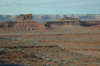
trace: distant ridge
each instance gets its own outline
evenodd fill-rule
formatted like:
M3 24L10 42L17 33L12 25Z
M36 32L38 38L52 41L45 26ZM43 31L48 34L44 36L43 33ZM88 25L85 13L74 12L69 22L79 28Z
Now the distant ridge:
M57 21L79 21L79 19L77 18L67 17L63 17L65 18L61 18L54 20Z
M57 19L67 17L78 18L80 20L84 21L88 21L92 20L93 22L93 20L98 21L100 21L100 14L68 14L64 15L32 15L32 19L39 22L39 23L43 23L49 21L53 21ZM5 20L9 20L13 21L19 16L17 15L0 15L0 22L4 22Z

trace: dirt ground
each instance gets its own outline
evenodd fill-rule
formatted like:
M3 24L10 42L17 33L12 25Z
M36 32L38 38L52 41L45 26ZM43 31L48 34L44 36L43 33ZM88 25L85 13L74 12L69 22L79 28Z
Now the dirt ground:
M48 45L56 45L66 50L69 50L70 52L76 52L84 55L94 56L94 57L97 57L99 59L100 58L100 31L98 30L98 31L93 30L93 31L74 31L72 29L74 29L74 28L70 28L69 30L71 31L68 31L68 29L58 30L55 29L56 31L53 32L53 31L51 31L50 32L48 31L48 32L39 32L39 31L38 32L2 32L0 33L0 39L2 37L2 38L14 38L14 39L19 39L21 38L25 40L32 40L32 41L40 42L40 43L48 44ZM19 43L17 41L14 41L13 43L12 40L11 41L9 40L9 42L8 41L7 42L9 45L6 46L10 46L10 45L12 46L16 46L17 45L17 43L22 45L21 46L28 45L28 46L32 46L33 44L29 42L29 44L25 43L23 40L20 40L20 42ZM95 65L98 66L98 64L96 65L96 64L93 64L93 61L90 61L91 59L88 59L88 62L91 62L91 63L86 63L85 66L95 66ZM72 65L74 65L77 66L78 64L79 66L83 66L80 64L80 62L72 63ZM4 44L5 43L5 40L2 42L0 40L1 44L0 45L1 48L4 45L4 46L7 44ZM47 62L45 63L50 63L51 65L56 66L56 64L50 61ZM45 62L45 60L44 59L41 59L42 62L40 62L41 63L41 66L43 62ZM57 50L57 49L59 50L58 48L52 48L53 50ZM20 63L25 64L24 62L26 62L26 60L23 60L23 62ZM38 58L35 57L35 59L38 61L40 60ZM39 48L39 51L41 51L43 49ZM59 51L62 54L66 52L61 52L61 51ZM70 58L71 60L73 59L72 57L67 57ZM9 53L11 53L11 50L9 50ZM66 65L61 65L61 66L66 66ZM12 45L9 42L12 42ZM35 50L35 49L31 49L31 50ZM98 62L100 66L100 62ZM29 63L33 64L32 62ZM16 45L13 45L15 43ZM27 49L27 51L30 51ZM47 54L50 54L47 52ZM47 55L47 57L50 57ZM86 57L86 56L83 56L83 57ZM57 58L60 58L60 57L57 57ZM37 63L34 63L34 64L37 64ZM69 63L69 66L71 63ZM75 60L77 61L76 59L74 59ZM76 30L77 28L75 28ZM21 44L20 42L22 42ZM26 50L25 48L24 50ZM20 57L18 56L18 58ZM54 57L56 57L54 56ZM65 57L64 57L66 59ZM78 60L78 61L80 61ZM68 27L67 27L68 28ZM17 42L17 43L16 42ZM21 50L21 49L20 49ZM50 49L49 49L50 50ZM39 53L40 53L40 52ZM16 53L15 53L16 54ZM52 57L53 58L53 57ZM82 59L81 60L82 60ZM99 60L100 61L100 60ZM15 62L16 63L16 62ZM91 63L92 63L92 64ZM38 66L38 65L37 66Z

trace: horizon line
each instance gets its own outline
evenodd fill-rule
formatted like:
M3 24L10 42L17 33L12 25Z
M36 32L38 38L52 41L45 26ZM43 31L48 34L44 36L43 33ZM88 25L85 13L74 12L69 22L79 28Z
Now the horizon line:
M38 15L88 15L86 14L35 14L29 13L27 14ZM1 15L21 15L19 14L0 14ZM96 14L87 14L90 15L98 15ZM99 13L99 15L100 15L100 14Z

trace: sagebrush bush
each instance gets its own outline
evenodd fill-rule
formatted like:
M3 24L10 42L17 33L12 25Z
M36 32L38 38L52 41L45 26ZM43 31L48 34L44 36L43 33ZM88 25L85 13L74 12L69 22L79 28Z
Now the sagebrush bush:
M23 40L23 38L21 37L19 37L18 40Z
M21 62L21 60L20 59L16 59L16 62Z

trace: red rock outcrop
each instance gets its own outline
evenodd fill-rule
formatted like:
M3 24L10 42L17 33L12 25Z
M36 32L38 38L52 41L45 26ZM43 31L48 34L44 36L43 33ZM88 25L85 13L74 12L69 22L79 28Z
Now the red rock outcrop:
M79 19L75 18L68 17L64 17L64 18L57 19L54 21L49 21L45 22L45 26L47 27L51 27L52 24L57 25L69 25L78 26L82 26L86 27L91 26L100 25L100 21L80 21Z
M45 22L45 26L47 27L51 27L52 24L57 25L68 25L79 26L84 23L76 18L66 17L63 18L57 19L55 21L51 21Z
M32 20L32 14L25 15L27 14L23 15L22 14L19 16L18 17L15 21L5 21L4 23L0 23L0 30L5 30L10 31L8 30L13 31L26 31L39 30L45 30L50 28L46 27L45 26L45 25L37 22L37 21Z

